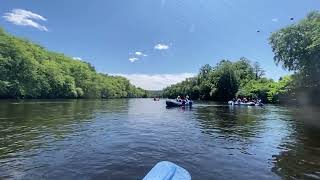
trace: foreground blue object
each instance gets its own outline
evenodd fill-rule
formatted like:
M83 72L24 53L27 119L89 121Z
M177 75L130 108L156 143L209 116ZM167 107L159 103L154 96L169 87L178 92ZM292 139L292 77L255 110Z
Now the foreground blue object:
M191 107L193 103L192 101L183 102L179 102L175 100L167 100L166 102L166 106L169 107L184 107L186 106Z
M167 161L164 161L157 163L144 178L143 180L191 180L191 177L188 171L181 167L173 163Z

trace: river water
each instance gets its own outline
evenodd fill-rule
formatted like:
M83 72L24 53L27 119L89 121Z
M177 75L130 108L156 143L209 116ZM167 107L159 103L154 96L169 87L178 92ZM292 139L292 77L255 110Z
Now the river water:
M171 161L183 167L189 171L193 179L205 180L228 179L320 179L320 132L317 128L319 115L314 115L318 111L277 106L255 107L231 107L221 104L197 102L192 109L175 108L167 109L163 100L155 102L150 99L123 99L119 100L76 100L0 101L0 179L117 179L121 180L132 179L142 179L147 172L158 162L164 160Z

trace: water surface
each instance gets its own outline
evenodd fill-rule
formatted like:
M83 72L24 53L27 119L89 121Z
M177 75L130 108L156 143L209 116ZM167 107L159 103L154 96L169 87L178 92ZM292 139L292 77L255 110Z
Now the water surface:
M193 179L203 180L210 179L320 179L320 134L315 125L310 126L310 119L316 119L312 113L301 109L277 106L255 107L232 107L210 103L197 102L192 109L175 108L167 109L164 101L155 102L150 99L132 99L128 100L76 100L0 101L0 179L122 179L141 179L156 162L163 160L168 160L178 164L187 169L191 174Z

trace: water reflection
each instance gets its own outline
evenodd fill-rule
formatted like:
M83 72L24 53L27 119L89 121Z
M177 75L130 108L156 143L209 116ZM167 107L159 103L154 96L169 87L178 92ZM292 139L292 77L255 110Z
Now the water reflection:
M232 107L224 105L197 102L193 108L178 108L166 109L164 100L155 102L150 99L132 99L128 100L72 100L38 101L0 101L0 178L25 179L141 179L146 172L157 162L163 160L169 160L177 163L189 170L194 179L319 179L320 159L320 150L319 131L310 129L303 120L302 116L297 114L298 110L280 106L252 107Z
M230 136L238 138L248 138L256 136L262 127L261 121L261 117L268 111L260 108L244 107L245 108L240 107L218 106L213 107L209 106L207 107L199 107L196 112L197 118L201 123L202 128L204 132L215 136L221 134Z
M309 126L308 124L302 124L305 122L297 121L294 126L295 130L285 139L284 139L279 148L283 150L280 153L273 156L273 160L274 166L271 170L285 179L320 179L320 137L319 130Z
M43 138L46 136L54 136L58 138L63 138L66 134L71 133L75 130L79 131L78 125L82 125L80 121L90 121L101 113L111 112L116 113L123 110L123 106L127 105L126 101L81 101L72 100L68 101L32 101L22 102L0 103L0 117L2 117L0 122L1 130L0 132L1 138L0 144L4 147L8 147L10 145L16 146L18 151L20 146L22 148L27 148L35 144L20 144L21 140L21 137L27 139L29 143L32 139ZM0 155L6 154L3 153L4 149L1 149Z
M318 127L310 127L310 122L314 122L316 117L307 116L307 119L302 117L303 112L294 108L290 108L270 106L265 108L247 107L233 107L216 105L216 106L199 107L196 112L197 118L201 124L201 128L203 132L215 138L224 138L223 145L226 149L238 149L242 154L258 155L261 148L266 148L262 152L268 155L268 161L272 161L271 171L277 174L284 179L320 179L320 135ZM256 146L253 152L250 146ZM232 142L229 147L230 140Z
M29 101L1 101L0 104L0 176L9 177L14 173L17 178L31 167L26 167L27 170L19 169L21 164L31 164L30 160L43 152L44 150L49 152L61 149L61 147L51 145L55 144L59 144L59 142L67 141L83 132L90 130L89 124L100 116L105 113L121 113L128 104L126 100L95 101L85 100L57 100L51 101L45 100Z

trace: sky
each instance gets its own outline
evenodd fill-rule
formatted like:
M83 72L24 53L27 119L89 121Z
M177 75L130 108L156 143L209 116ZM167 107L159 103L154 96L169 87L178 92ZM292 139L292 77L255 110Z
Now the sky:
M234 61L242 57L259 62L266 71L266 77L276 79L289 73L280 66L276 66L273 60L273 53L268 40L271 33L298 21L305 17L311 11L320 9L320 0L184 0L109 0L105 1L99 0L58 0L50 1L28 0L0 0L0 26L11 34L28 39L43 46L52 51L56 51L79 60L87 61L95 66L97 71L113 75L120 75L126 77L135 85L149 90L158 90L197 74L200 67L206 64L214 65L224 58Z

